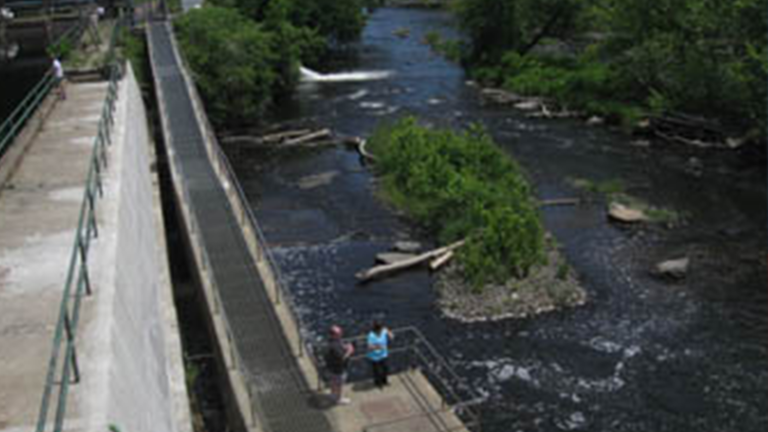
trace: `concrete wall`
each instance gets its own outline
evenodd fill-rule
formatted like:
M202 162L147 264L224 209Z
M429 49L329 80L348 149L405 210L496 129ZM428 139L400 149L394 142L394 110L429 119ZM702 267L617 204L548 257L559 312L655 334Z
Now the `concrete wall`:
M110 150L110 164L105 193L106 199L98 215L102 233L97 246L91 255L96 287L83 348L84 386L78 386L78 404L81 415L85 417L88 430L106 430L112 423L124 432L191 432L191 426L180 341L170 282L157 175L153 171L154 153L148 130L145 110L133 72L129 69L120 89L115 142Z

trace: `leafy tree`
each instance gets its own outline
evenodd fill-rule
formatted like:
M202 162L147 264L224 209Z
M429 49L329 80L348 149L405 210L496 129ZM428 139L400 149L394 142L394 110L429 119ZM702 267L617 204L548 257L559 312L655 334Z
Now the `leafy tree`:
M507 51L512 50L525 55L544 38L569 34L575 27L577 14L582 3L577 0L457 0L455 8L462 27L468 35L471 43L470 60L475 63L484 63L496 61Z
M362 12L364 4L362 0L296 0L292 2L291 21L296 25L306 27L314 30L334 44L352 42L359 37L365 25L365 19Z
M251 121L263 113L272 96L272 87L278 79L278 73L273 67L280 62L271 49L270 36L256 24L233 9L218 7L205 7L188 12L176 21L176 28L182 50L195 76L196 83L206 104L207 112L216 124L237 124Z
M486 132L480 126L473 126L463 133L419 127L414 118L407 118L390 127L378 128L371 140L372 149L377 155L377 167L383 176L385 193L395 205L403 206L411 215L445 242L468 238L468 243L459 254L467 278L478 287L489 281L502 282L511 276L523 277L543 259L543 232L531 194L531 189L515 162L499 150Z

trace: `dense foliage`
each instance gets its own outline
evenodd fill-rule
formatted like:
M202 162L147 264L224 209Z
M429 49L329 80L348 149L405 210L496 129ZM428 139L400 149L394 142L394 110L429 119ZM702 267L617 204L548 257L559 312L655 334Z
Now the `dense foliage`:
M413 118L406 118L392 126L379 128L370 141L371 149L377 156L377 169L381 170L385 194L393 203L406 209L413 217L445 242L466 238L468 243L460 249L460 258L467 278L477 286L490 281L503 282L511 276L523 277L544 259L543 232L529 186L517 164L499 149L481 127L474 126L461 133L444 130L433 130L419 126Z
M259 26L233 9L214 7L207 7L190 11L176 21L176 29L181 47L190 66L195 74L195 81L206 103L206 111L215 124L247 122L262 113L271 96L272 87L278 78L275 66L277 57L270 46L270 35Z
M195 76L196 83L206 104L209 116L216 125L233 126L255 122L274 98L292 90L299 78L299 63L314 65L329 46L350 41L358 37L364 25L361 0L214 0L207 6L192 10L176 20L177 35L183 52Z
M235 8L256 22L261 22L266 20L276 3L282 3L277 7L285 9L287 22L296 27L309 30L333 43L344 43L353 41L357 39L364 26L365 22L362 10L364 5L363 0L212 0L213 4L221 6Z
M768 50L766 41L768 0L457 0L457 14L469 40L465 59L479 77L519 92L549 96L568 106L630 120L640 111L655 114L673 111L681 111L718 119L755 135L765 132L768 61Z

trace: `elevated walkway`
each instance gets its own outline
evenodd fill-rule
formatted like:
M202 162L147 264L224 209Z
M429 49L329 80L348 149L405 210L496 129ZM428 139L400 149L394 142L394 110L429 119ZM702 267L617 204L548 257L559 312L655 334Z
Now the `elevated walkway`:
M470 411L471 390L465 388L448 401L444 393L461 381L457 376L441 378L437 372L451 369L413 328L403 332L404 356L394 366L393 384L384 391L374 390L367 382L367 366L362 358L356 359L353 381L345 391L354 400L348 407L331 404L319 372L323 368L313 347L304 340L300 322L292 312L290 294L280 287L278 271L270 260L258 227L224 155L219 148L176 47L170 24L154 23L148 28L148 45L175 193L191 244L227 373L248 430L276 432L324 431L353 432L399 432L466 431L467 427L454 410ZM359 352L365 351L361 338L355 338ZM441 393L434 388L442 384Z
M204 132L201 128L168 25L155 23L150 26L148 36L158 98L175 187L183 207L187 209L187 224L191 234L197 238L201 247L198 253L205 254L198 266L205 269L209 276L222 310L220 318L226 320L226 339L232 338L231 343L237 354L230 360L230 364L244 379L249 407L244 411L257 413L249 422L251 427L274 432L331 431L330 423L322 413L310 405L311 389L300 372L295 358L281 327L244 237L239 220L233 209L208 157Z

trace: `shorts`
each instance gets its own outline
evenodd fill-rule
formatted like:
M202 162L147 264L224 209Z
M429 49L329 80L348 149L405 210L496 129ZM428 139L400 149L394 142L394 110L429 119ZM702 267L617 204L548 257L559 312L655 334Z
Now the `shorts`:
M345 372L341 374L337 374L329 373L329 384L333 385L337 385L339 386L343 385L346 380L347 376L347 372Z

